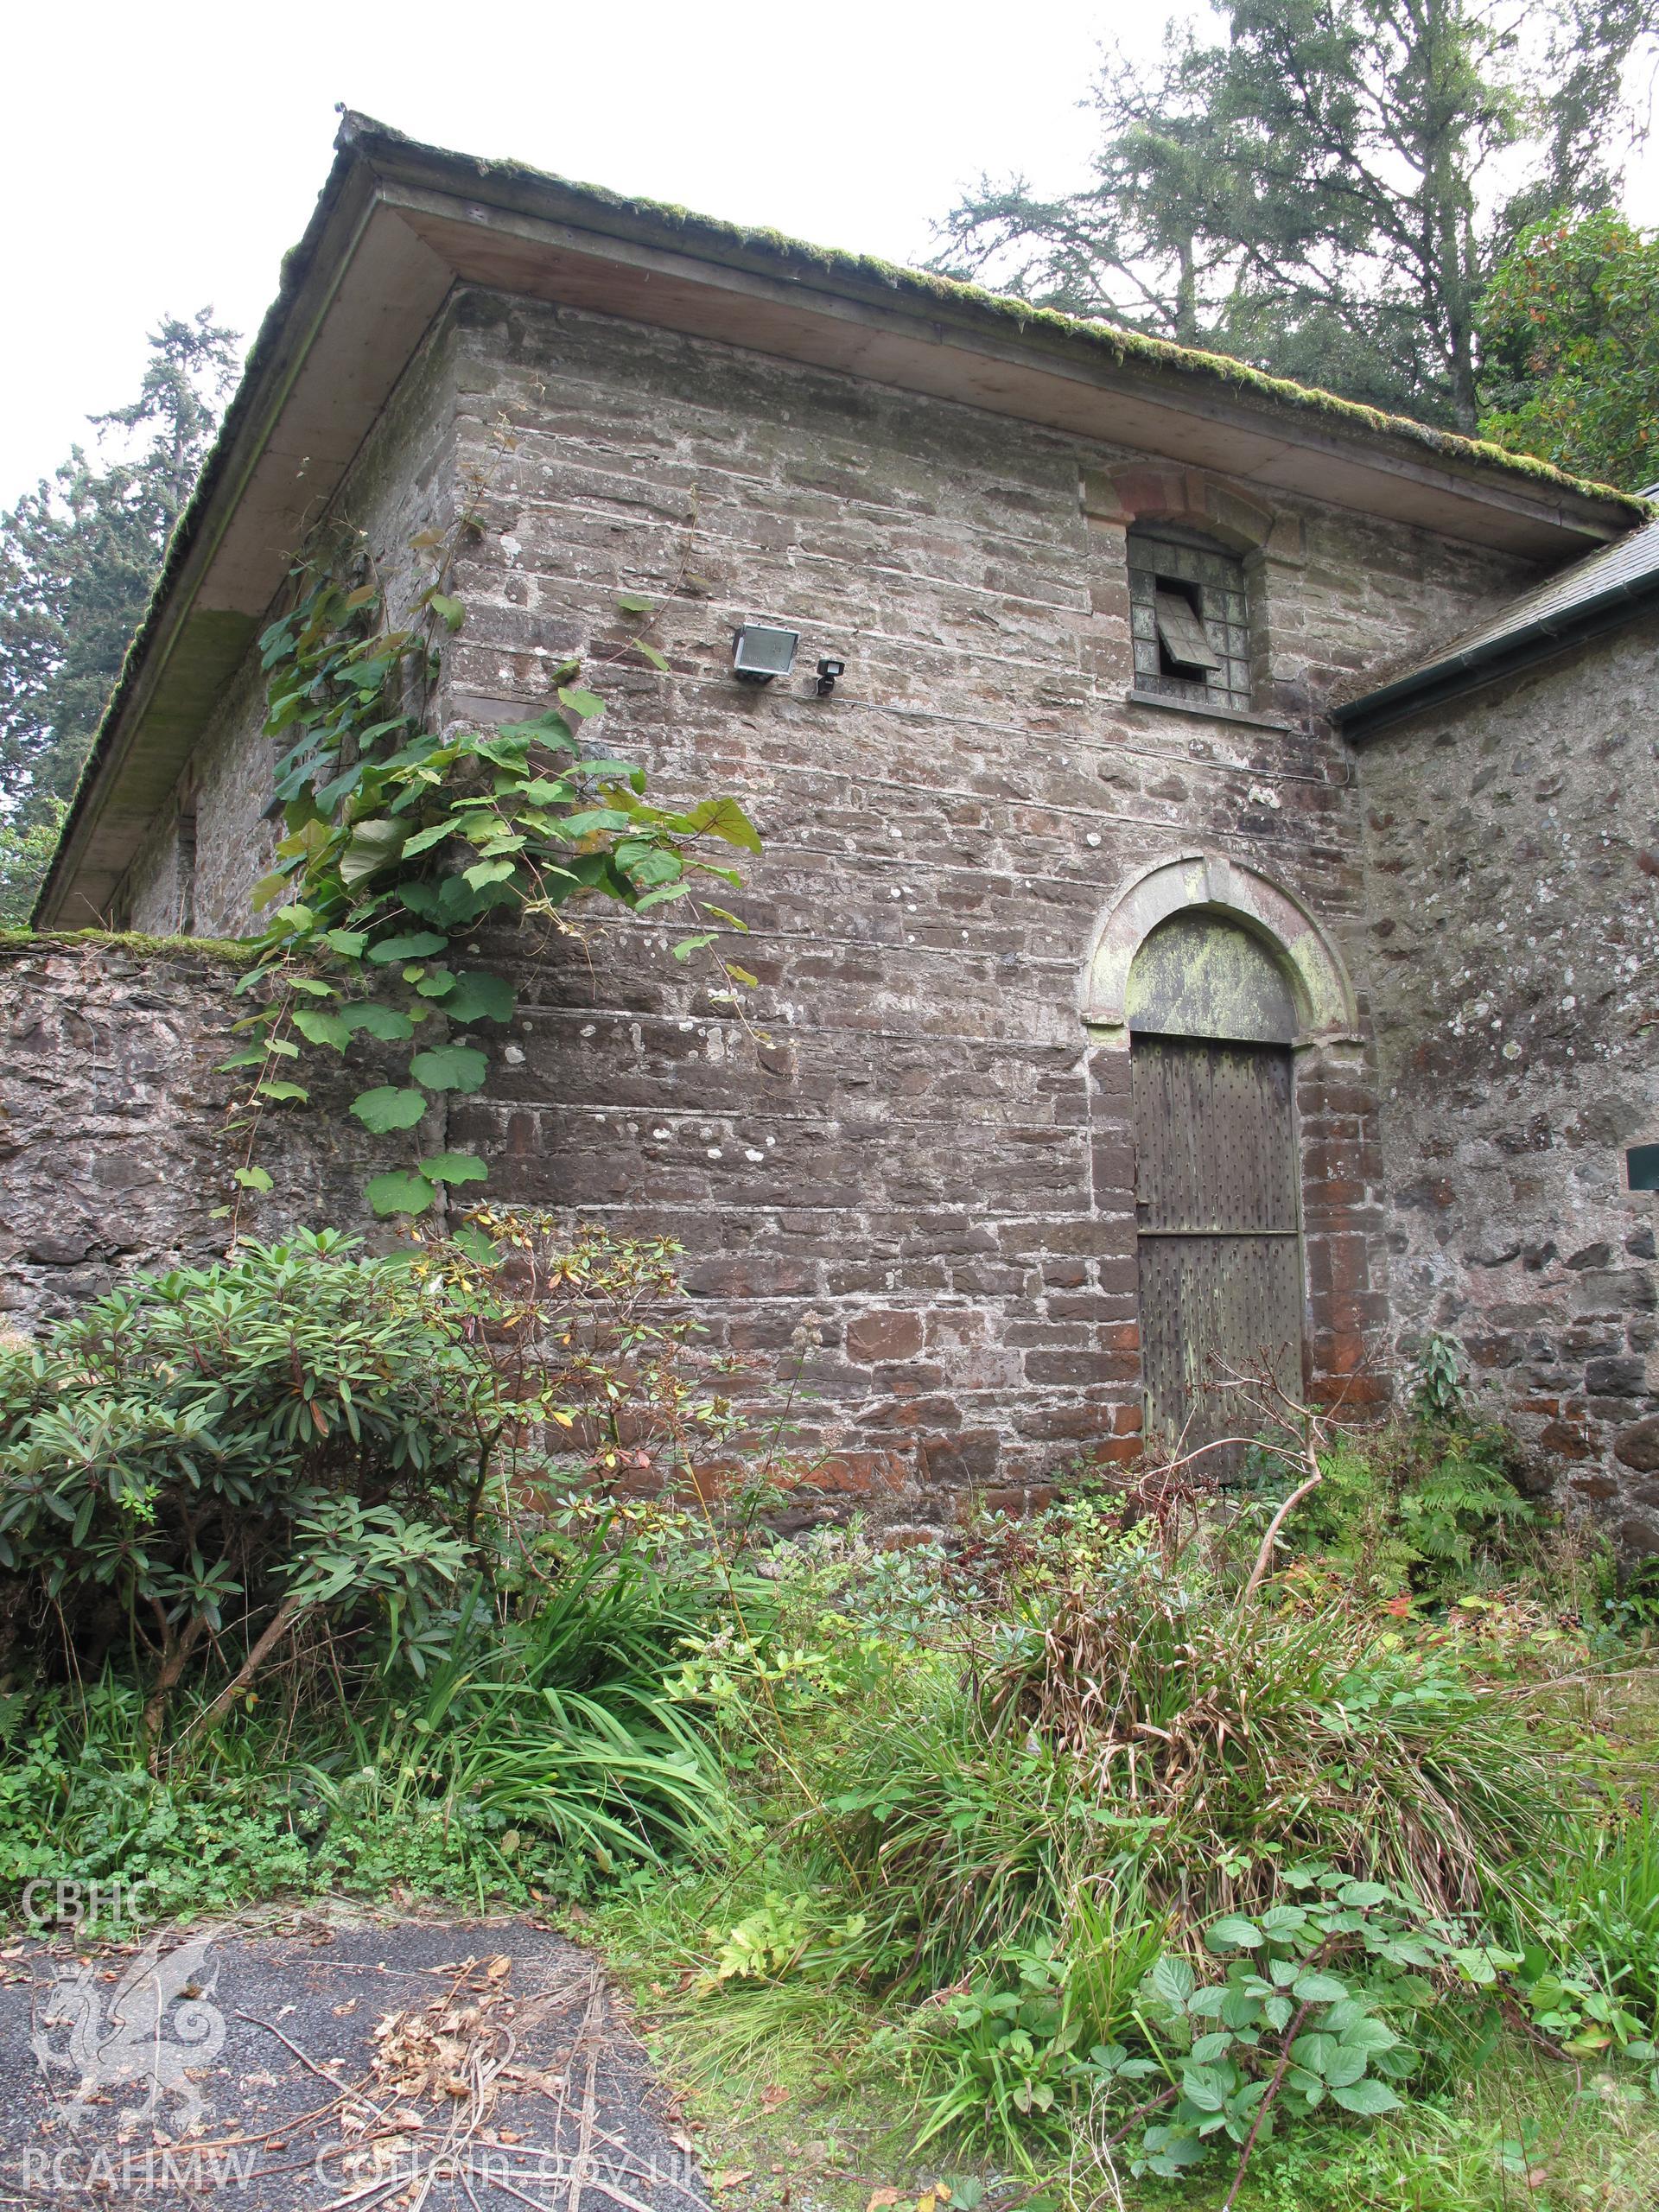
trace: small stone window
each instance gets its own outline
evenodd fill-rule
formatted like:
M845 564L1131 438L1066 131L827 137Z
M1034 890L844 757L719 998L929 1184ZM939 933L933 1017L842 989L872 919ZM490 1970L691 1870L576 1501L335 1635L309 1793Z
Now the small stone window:
M1135 689L1194 705L1211 705L1248 714L1251 708L1249 623L1243 563L1200 534L1173 526L1129 530L1128 540Z

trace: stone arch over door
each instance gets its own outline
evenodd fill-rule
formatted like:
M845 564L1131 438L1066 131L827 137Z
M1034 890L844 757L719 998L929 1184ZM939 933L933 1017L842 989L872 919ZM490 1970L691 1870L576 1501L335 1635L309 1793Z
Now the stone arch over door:
M1098 922L1084 976L1080 1010L1084 1023L1101 1042L1128 1035L1127 1001L1133 963L1143 943L1160 925L1180 912L1210 912L1235 924L1283 963L1296 1008L1297 1031L1291 1042L1300 1046L1344 1040L1357 1042L1357 1006L1345 969L1329 938L1300 900L1262 873L1222 855L1192 850L1148 868L1125 887Z
M1324 930L1294 894L1258 871L1215 853L1186 852L1147 869L1126 885L1098 921L1082 981L1079 1008L1090 1038L1094 1149L1093 1211L1125 1294L1133 1293L1142 1410L1148 1427L1187 1431L1189 1443L1237 1428L1237 1392L1217 1392L1222 1370L1270 1366L1289 1391L1351 1396L1383 1312L1372 1282L1378 1220L1369 1203L1373 1135L1356 998L1341 959Z

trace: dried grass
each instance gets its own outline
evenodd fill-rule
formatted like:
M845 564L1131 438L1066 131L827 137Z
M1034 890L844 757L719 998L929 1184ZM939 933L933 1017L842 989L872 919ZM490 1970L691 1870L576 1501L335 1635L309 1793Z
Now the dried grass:
M1549 1748L1529 1732L1522 1695L1469 1688L1451 1672L1380 1646L1374 1625L1340 1607L1291 1614L1198 1601L1171 1580L1148 1572L1107 1602L1069 1592L988 1684L985 1710L995 1731L1020 1734L1071 1763L1086 1792L1160 1823L1148 1858L1154 1891L1193 1914L1243 1903L1272 1891L1275 1865L1316 1854L1362 1876L1401 1882L1443 1912L1473 1910L1489 1897L1511 1858L1541 1845L1557 1793Z

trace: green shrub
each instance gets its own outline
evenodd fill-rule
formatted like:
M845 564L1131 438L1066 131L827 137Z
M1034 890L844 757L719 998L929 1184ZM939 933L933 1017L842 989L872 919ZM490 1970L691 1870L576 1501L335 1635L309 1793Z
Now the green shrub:
M244 1244L227 1262L158 1276L136 1276L35 1344L0 1351L0 1560L19 1580L40 1640L63 1643L95 1669L110 1652L131 1656L145 1685L144 1728L153 1741L175 1693L193 1667L236 1677L308 1615L359 1628L373 1622L387 1647L418 1665L445 1638L444 1596L469 1560L488 1463L488 1379L468 1353L455 1315L431 1300L410 1267L361 1256L349 1240L324 1230L279 1245Z
M547 1583L535 1549L550 1514L569 1524L585 1515L569 1494L649 1470L673 1483L697 1457L725 1448L737 1417L678 1298L671 1245L582 1231L565 1240L545 1217L475 1214L456 1236L377 1258L333 1230L301 1233L283 1245L241 1244L214 1265L132 1279L35 1344L0 1349L0 1565L10 1569L23 1657L93 1675L111 1657L143 1686L143 1729L153 1761L181 1690L200 1700L191 1726L218 1720L276 1658L327 1653L327 1680L359 1688L373 1670L416 1679L449 1654L462 1589L478 1581L507 1616L532 1609Z
M712 1841L728 1816L724 1783L703 1718L675 1694L686 1638L709 1635L727 1592L709 1571L665 1573L644 1545L607 1526L545 1562L546 1593L522 1621L502 1618L474 1588L460 1609L446 1658L395 1688L372 1688L348 1713L309 1686L296 1705L242 1707L211 1736L197 1733L149 1772L140 1691L110 1670L84 1691L62 1686L0 1700L0 1893L13 1896L35 1878L143 1884L144 1915L222 1908L266 1894L340 1888L380 1892L396 1882L428 1892L523 1901L535 1885L569 1894L638 1864Z

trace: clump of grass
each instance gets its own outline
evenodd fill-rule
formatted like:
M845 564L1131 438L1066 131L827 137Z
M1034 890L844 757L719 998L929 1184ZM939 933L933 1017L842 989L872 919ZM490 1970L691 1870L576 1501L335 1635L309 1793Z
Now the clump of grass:
M1480 1689L1452 1664L1384 1645L1373 1622L1342 1605L1296 1612L1224 1601L1147 1563L1106 1592L1066 1592L992 1677L982 1702L995 1739L1042 1745L1069 1766L1074 1789L1148 1822L1143 1862L1157 1892L1188 1916L1266 1897L1285 1856L1319 1856L1355 1876L1400 1885L1442 1912L1468 1912L1489 1903L1516 1853L1543 1846L1557 1796L1552 1751L1531 1730L1520 1697Z

